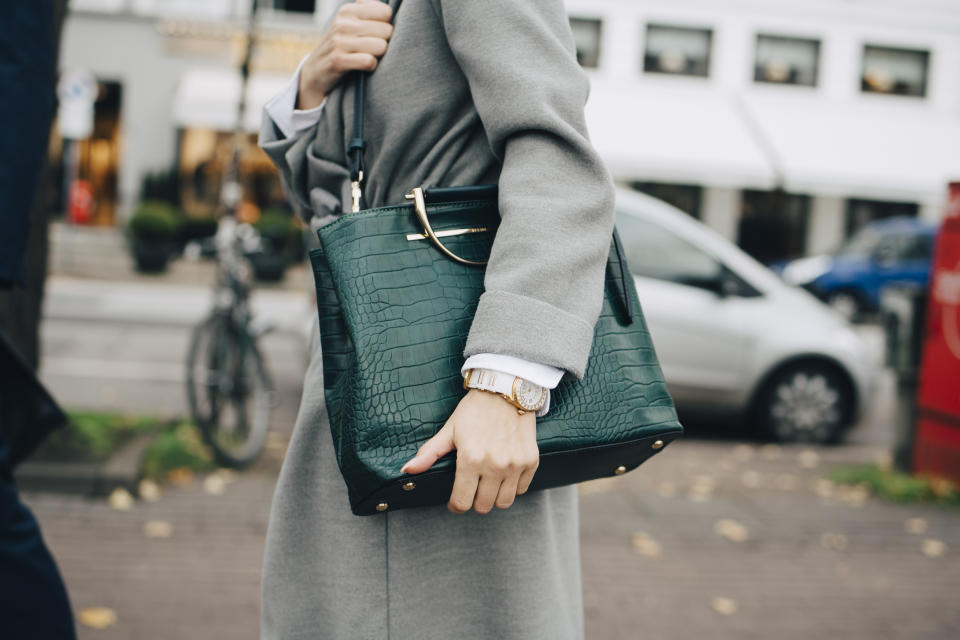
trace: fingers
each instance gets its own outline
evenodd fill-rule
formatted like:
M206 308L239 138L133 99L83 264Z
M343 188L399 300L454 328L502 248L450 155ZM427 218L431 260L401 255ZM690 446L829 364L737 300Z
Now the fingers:
M452 437L452 429L448 422L438 433L424 443L419 449L416 456L403 465L400 472L412 474L422 473L429 469L437 460L455 449Z
M386 40L380 38L367 36L335 36L335 45L341 53L364 53L379 57L385 53L387 48L387 44Z
M458 514L465 513L473 506L478 488L480 478L473 466L463 464L458 458L454 484L448 504L448 509L452 512Z
M373 71L378 64L377 58L371 54L363 53L342 53L332 57L330 64L330 69L339 75L355 70L360 71Z
M527 468L520 474L516 490L516 495L522 495L527 492L537 470L539 463L538 461L531 466Z
M481 476L473 503L473 509L480 514L485 514L491 511L496 500L503 481L501 477L494 475Z
M379 0L358 0L354 2L342 5L338 12L338 18L342 17L346 18L350 17L358 19L368 20L389 21L392 17L392 8L386 3Z
M333 26L333 32L338 35L345 36L375 37L385 40L389 40L393 34L394 27L391 23L375 20L356 19L351 17L335 22Z
M511 475L504 479L499 488L499 491L496 497L495 504L499 509L506 509L513 505L517 493L518 483L520 478L519 474Z

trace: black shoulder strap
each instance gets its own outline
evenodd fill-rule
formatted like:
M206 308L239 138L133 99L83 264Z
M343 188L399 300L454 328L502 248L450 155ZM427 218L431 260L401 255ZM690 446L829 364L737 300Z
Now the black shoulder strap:
M359 210L365 171L365 163L364 159L366 144L363 133L365 92L367 72L353 72L356 76L354 107L354 119L353 134L347 145L346 153L350 174L353 201L352 206L354 211ZM402 0L398 0L394 9L394 15L400 4ZM382 1L389 4L389 0Z

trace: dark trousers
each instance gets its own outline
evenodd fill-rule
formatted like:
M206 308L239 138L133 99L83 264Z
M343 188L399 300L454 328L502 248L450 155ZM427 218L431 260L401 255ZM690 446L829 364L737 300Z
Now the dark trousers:
M0 638L7 640L72 640L76 638L72 614L66 590L58 569L42 538L38 524L29 509L20 501L8 462L8 448L0 430Z

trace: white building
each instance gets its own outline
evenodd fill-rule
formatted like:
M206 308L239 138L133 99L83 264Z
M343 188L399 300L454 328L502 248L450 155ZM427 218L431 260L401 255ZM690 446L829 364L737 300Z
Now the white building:
M608 162L617 180L671 200L764 260L828 250L868 219L901 213L939 218L947 180L960 178L960 15L955 0L624 0L567 0L582 64L590 71L592 91L587 113L592 139ZM176 166L182 173L201 172L204 157L221 153L235 117L240 85L236 65L242 54L250 0L73 0L64 36L61 67L87 69L121 96L102 111L115 110L112 142L89 148L91 169L98 159L113 158L121 218L136 200L144 174ZM336 0L261 0L261 43L248 93L247 130L255 132L261 105L287 78L299 59L310 49Z
M587 115L592 138L620 182L633 183L680 205L763 260L828 250L868 219L902 213L939 219L948 179L960 179L960 10L953 0L567 0L582 62L591 69L592 92ZM769 192L777 187L785 190L779 197Z
M241 82L238 68L245 49L251 0L71 0L63 35L60 59L61 70L80 69L88 71L101 83L93 138L83 143L81 151L81 177L92 181L98 204L96 223L111 224L124 220L138 200L145 176L176 170L189 179L215 164L214 175L229 159L229 133L236 123ZM247 95L246 130L253 136L259 128L260 111L265 101L282 87L301 58L315 45L324 20L338 0L259 0L258 38ZM254 149L244 159L256 172L270 171L264 156ZM60 154L55 141L53 154Z

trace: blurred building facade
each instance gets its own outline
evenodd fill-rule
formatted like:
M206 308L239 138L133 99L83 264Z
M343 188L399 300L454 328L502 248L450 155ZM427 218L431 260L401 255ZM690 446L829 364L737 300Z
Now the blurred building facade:
M592 88L587 114L592 138L619 182L671 201L764 261L829 250L870 219L900 214L939 218L947 180L960 178L960 13L952 0L672 0L567 0L580 60L591 76ZM94 185L98 204L96 220L109 224L122 221L139 197L146 178L174 170L196 207L215 199L236 115L241 83L237 69L243 50L250 0L73 0L65 31L61 67L89 70L100 83L94 137L82 144L81 171ZM255 135L263 103L286 82L297 63L312 47L337 0L260 0L260 39L247 92L246 130ZM267 160L253 148L243 158L247 189L258 202L283 198Z
M174 187L184 194L185 208L212 209L217 200L221 177L230 159L232 133L237 120L241 81L238 68L245 50L251 0L72 0L65 28L61 59L61 71L77 69L90 72L99 84L93 136L79 145L80 178L92 183L96 204L93 223L121 224L146 190L148 196ZM249 148L240 160L247 198L265 207L282 199L280 186L266 157L254 146L263 104L286 83L292 70L313 45L336 0L259 0L258 41L251 67L244 128L249 134ZM55 162L64 154L55 130L51 153Z
M567 0L581 63L591 71L592 91L587 113L592 139L611 167L616 179L676 204L765 262L832 249L865 222L890 215L912 215L940 219L948 180L960 178L960 11L952 0L638 0Z

